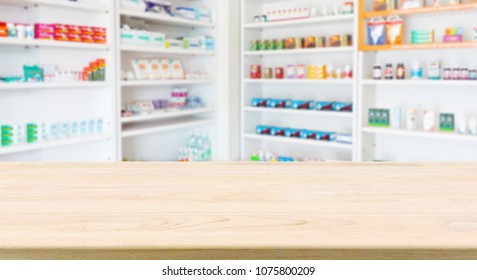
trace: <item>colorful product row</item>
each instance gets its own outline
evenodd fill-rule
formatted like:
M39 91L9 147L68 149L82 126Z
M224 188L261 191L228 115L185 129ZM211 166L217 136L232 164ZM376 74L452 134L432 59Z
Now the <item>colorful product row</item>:
M335 5L330 8L326 6L321 7L319 14L316 7L305 6L285 9L275 9L267 11L265 15L257 15L253 18L255 23L266 22L273 22L293 20L303 19L315 17L319 16L323 17L341 15L353 14L354 10L354 4L351 0L343 3L341 7L339 5Z
M286 69L286 74L284 68L280 67L276 67L275 70L272 68L264 68L264 72L262 76L262 65L251 65L250 76L251 79L298 79L322 80L323 79L351 79L353 76L353 72L350 65L346 65L343 70L342 68L337 68L335 69L333 65L310 65L306 66L302 64L296 65L288 65Z
M373 0L373 11L389 11L403 9L408 9L421 8L425 7L428 2L430 7L446 5L455 5L471 3L477 3L477 0L449 0L445 1L441 0L434 0L427 2L424 0Z
M313 101L307 100L276 99L253 98L251 103L252 107L273 108L278 108L300 110L313 110L324 111L347 112L352 112L353 108L352 103L342 102Z
M290 138L296 138L313 140L326 141L334 142L337 141L337 132L326 132L310 130L302 129L298 129L278 127L273 126L257 125L256 130L256 134L261 135L278 136Z
M99 135L103 133L104 126L104 122L102 118L97 119L83 120L79 121L55 123L48 124L44 123L29 123L25 125L1 125L0 128L1 142L1 146L6 147L14 145L19 145L27 143L31 144L40 142L62 140L72 138Z
M75 82L86 81L90 82L97 81L106 81L106 63L104 59L99 59L90 63L80 71L61 70L57 65L23 65L23 77L17 76L0 77L0 82L5 82L9 83L16 82L28 82L26 83L35 82Z
M145 30L132 30L129 26L125 25L121 29L120 40L122 45L152 46L160 48L173 49L198 50L213 51L215 48L215 39L209 36L188 37L184 38L174 39L166 39L165 35L164 33L147 31Z
M59 41L76 42L89 43L106 44L107 39L106 28L99 27L83 26L64 24L52 24L36 23L32 25L30 24L10 23L0 22L0 37L5 37L21 39L53 40Z
M152 0L122 0L121 5L123 8L128 9L140 10L148 13L171 17L176 17L191 20L207 22L212 22L212 15L211 11L205 8L201 7L185 6L180 6L176 7L173 14L173 8L171 2Z
M428 64L427 73L427 78L431 80L477 80L477 68L457 67L447 67L441 68L440 62L432 62ZM410 71L406 71L406 66L402 63L397 64L396 71L394 71L393 64L389 63L385 63L384 74L381 64L374 64L372 76L374 80L379 80L383 79L390 80L395 78L399 80L403 80L407 78L407 72L409 72L410 79L418 80L423 78L423 69L419 62L415 62L410 70Z
M426 110L422 111L422 117L417 109L412 108L406 111L405 122L405 128L408 130L418 130L421 126L423 131L430 132L435 132L437 125L440 132L456 132L463 135L472 135L477 136L477 118L470 118L472 119L462 118L456 120L455 114L449 113L440 113L437 120L435 111L431 110ZM403 129L403 117L402 108L397 107L392 109L369 109L368 122L369 126L378 127L391 127L394 129ZM419 125L419 120L422 119L422 125Z
M339 47L352 46L353 44L352 35L346 34L344 35L332 35L327 38L323 36L314 37L296 38L277 39L269 40L255 40L251 41L250 49L253 51L262 51L281 50L304 49L316 48L335 47Z

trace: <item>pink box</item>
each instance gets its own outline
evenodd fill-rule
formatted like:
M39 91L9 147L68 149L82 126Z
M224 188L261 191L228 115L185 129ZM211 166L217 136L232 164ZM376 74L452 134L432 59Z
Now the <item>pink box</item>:
M34 33L35 39L42 40L54 40L54 32L46 32L42 31L36 32L35 30L35 35Z
M34 26L35 33L36 32L46 32L50 33L54 32L54 25L50 24L35 23Z
M92 28L95 36L106 36L106 28L96 27L94 27Z
M463 40L463 39L462 35L445 35L443 39L443 42L446 43L451 43L462 42Z
M57 33L68 33L68 25L64 24L54 24L54 32Z
M94 29L93 27L85 26L81 26L80 29L81 29L81 33L84 35L94 35Z
M82 34L81 27L76 25L67 25L66 27L68 31L69 34Z

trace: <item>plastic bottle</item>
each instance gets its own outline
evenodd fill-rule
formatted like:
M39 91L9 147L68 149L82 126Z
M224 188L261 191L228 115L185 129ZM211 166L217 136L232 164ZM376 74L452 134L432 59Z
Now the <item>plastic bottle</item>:
M212 146L211 141L209 137L207 132L205 132L203 137L204 139L204 144L206 159L207 161L211 161L212 159Z
M198 157L198 161L200 161L201 162L206 160L205 158L205 154L204 143L203 138L200 133L198 133L197 142Z

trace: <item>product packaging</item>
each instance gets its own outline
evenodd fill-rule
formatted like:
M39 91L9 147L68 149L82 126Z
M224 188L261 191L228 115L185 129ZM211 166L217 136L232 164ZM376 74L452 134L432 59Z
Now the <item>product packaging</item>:
M389 127L390 123L390 113L388 109L372 109L374 108L368 110L368 122L369 126L378 127Z
M423 127L424 131L431 132L435 131L436 125L435 116L435 112L431 110L424 110L423 115Z
M386 22L383 18L379 17L377 18L371 18L368 23L368 40L370 45L384 45L386 40L386 33Z
M455 116L454 114L446 113L441 113L439 119L439 123L440 131L443 132L454 132L455 130Z
M268 99L266 102L266 107L271 108L287 108L287 109L292 107L292 100L286 99L288 100L280 99Z
M469 119L468 126L468 134L471 135L477 136L477 119L473 118L471 119Z
M393 45L397 45L402 44L402 40L404 28L403 25L404 25L404 21L398 16L391 16L387 18L386 24L387 44Z
M390 123L392 128L398 130L402 128L402 110L400 107L396 107L391 110L391 112Z
M406 120L406 124L407 130L417 130L418 126L418 110L416 109L410 109L407 111Z
M256 128L256 133L262 135L270 135L271 133L271 127L269 126L258 125Z
M428 67L428 79L433 80L439 80L441 79L441 75L440 71L441 67L440 62L431 62Z
M7 24L4 22L0 22L0 37L8 37L8 31Z
M299 138L300 136L300 130L288 128L286 129L285 130L285 137L295 138Z
M267 107L267 99L259 98L253 98L252 101L252 107Z
M262 77L261 70L261 66L259 65L251 65L251 79L261 79Z
M136 79L141 80L147 80L151 79L150 71L148 71L147 64L147 60L145 59L135 59L133 60L132 61L132 65L133 69Z
M273 136L285 136L285 130L286 130L285 128L277 127L272 127L270 130L270 135Z
M314 102L313 101L305 100L293 100L291 104L291 108L293 109L300 110L312 110L314 106Z
M465 118L460 118L458 121L457 130L459 134L467 134L467 119Z
M315 105L316 110L321 111L329 111L333 109L333 103L331 102L316 102L316 107Z
M373 0L373 10L376 11L384 11L388 9L387 4L387 0Z
M424 0L399 0L399 9L407 9L418 8L422 8L424 5Z

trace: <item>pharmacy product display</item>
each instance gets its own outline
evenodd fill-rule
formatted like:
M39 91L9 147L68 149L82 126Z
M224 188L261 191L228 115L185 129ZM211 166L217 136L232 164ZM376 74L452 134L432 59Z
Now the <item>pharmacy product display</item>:
M29 24L9 22L0 22L0 37L4 37L11 38L12 40L16 39L29 40L52 40L64 42L77 42L82 43L103 44L107 44L107 37L106 28L101 27L85 26L65 24L55 23L56 24L39 23Z
M181 162L197 162L212 161L212 144L207 132L191 132L188 140L186 145L179 149L178 160Z
M51 64L39 65L23 65L23 76L0 76L0 83L39 83L43 82L47 83L82 82L98 82L106 80L106 63L104 59L97 59L81 69L82 70L67 70L66 68Z
M418 62L413 63L412 66L408 67L403 63L398 63L394 69L393 63L385 63L384 65L376 64L374 65L372 75L373 79L378 80L384 79L389 80L395 79L400 80L410 79L417 80L424 78L424 73L427 73L427 79L432 80L473 80L477 81L477 67L457 66L452 67L450 66L446 66L442 67L440 61L435 61L428 64L426 69L423 69L422 64Z
M277 153L276 153L269 151L259 150L257 151L252 151L250 155L250 161L257 162L315 162L320 161L320 160L313 158L302 158L294 157L282 156Z
M188 110L195 110L207 107L206 106L200 97L194 96L189 96L188 89L184 88L175 88L171 93L170 99L145 100L141 101L137 101L126 104L124 104L122 110L121 115L125 118L134 116L154 114L175 112L179 111Z
M258 40L252 40L250 46L250 50L255 51L265 51L282 50L305 49L323 48L330 47L347 47L353 45L353 40L352 35L348 34L342 34L344 35L319 36L315 37L311 36L309 37L297 38L293 37L282 39Z
M319 7L315 6L303 6L290 8L280 9L274 9L266 11L266 13L262 15L257 15L253 18L255 23L270 22L275 22L307 19L317 17L323 17L353 14L354 10L354 1L347 1L342 4L338 4L330 6L324 5Z
M341 143L346 144L352 144L352 137L348 134L343 134L334 132L314 131L316 130L299 129L280 127L264 125L257 125L256 130L256 135L265 135L279 137L295 138L299 139L308 140L313 140L333 142Z
M457 133L463 135L470 135L477 136L477 118L469 118L463 117L456 120L456 114L452 113L436 113L436 111L426 109L421 112L413 107L403 113L403 109L400 107L396 107L391 109L369 109L368 118L368 125L371 127L375 127L392 128L397 130L404 129L413 131L438 132L444 132Z
M351 65L346 65L343 67L336 67L333 65L317 65L291 64L286 67L278 67L274 68L268 67L263 68L263 74L261 65L250 65L250 79L306 79L313 80L336 79L353 79L353 71Z
M448 43L462 43L468 41L476 41L475 26L468 30L460 26L450 26L444 29L442 38L436 38L436 30L432 28L414 29L406 26L406 21L397 15L392 15L387 17L374 17L369 19L367 23L368 44L376 46L383 45L399 45L407 43L403 41L404 34L404 30L410 30L410 40L407 44L417 45L421 44ZM434 1L428 6L424 5L429 2L419 0L413 1L374 0L373 5L374 11L387 11L424 8L429 7L437 8L441 6L449 7L453 5L456 6L462 5L464 8L466 4L477 3L473 0L439 1ZM463 35L467 33L471 34L470 38ZM473 8L471 5L469 8Z
M209 36L184 37L176 38L166 38L165 33L149 31L147 26L143 28L133 29L128 25L123 25L120 32L121 45L128 45L150 47L154 47L159 49L178 50L205 51L215 51L215 39Z
M210 22L212 21L212 12L204 7L186 6L181 6L173 7L171 3L166 1L150 0L121 0L121 6L124 8L136 10L151 14L156 14L162 16L179 18L193 21Z
M346 112L353 112L353 104L346 102L335 102L323 101L303 100L281 99L252 98L251 105L253 107L290 109L295 110L312 110L323 111Z
M122 79L131 81L134 80L185 80L183 79L192 80L210 80L209 74L202 72L185 72L181 62L177 59L165 58L159 59L135 59L131 62L133 71L126 72L122 71Z
M49 123L43 122L33 122L25 124L16 125L10 124L4 124L0 125L1 131L1 147L8 147L17 145L30 144L70 139L81 137L90 137L103 134L104 122L103 118L96 118L94 119L80 120L68 122L53 122Z

